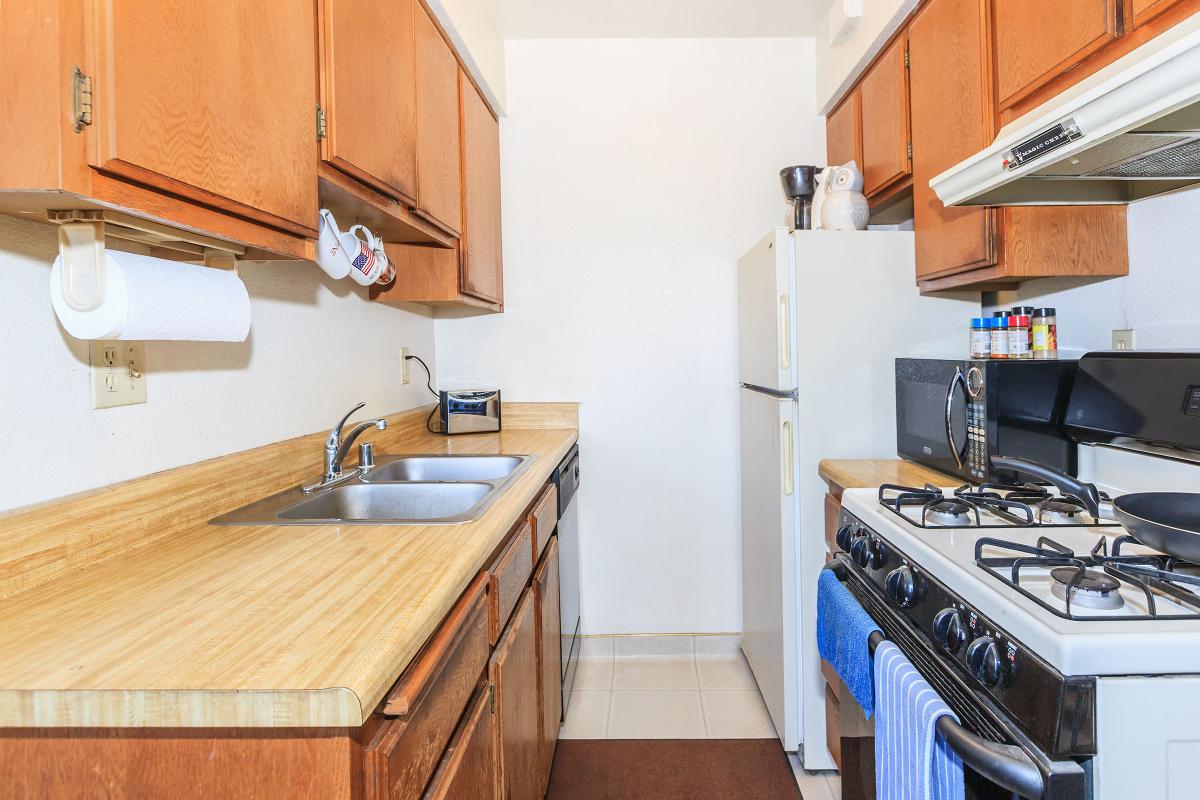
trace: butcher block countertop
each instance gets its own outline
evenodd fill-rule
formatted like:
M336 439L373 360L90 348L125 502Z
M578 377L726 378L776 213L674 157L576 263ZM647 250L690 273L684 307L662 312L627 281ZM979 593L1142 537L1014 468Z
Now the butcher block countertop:
M552 413L540 422L536 404L505 412L505 424L538 426L451 438L424 432L424 410L394 416L389 431L368 433L380 454L532 454L537 456L478 521L455 526L213 526L210 518L319 473L321 433L0 516L0 727L346 727L363 723L547 482L549 475L577 439L573 404L545 404Z
M818 470L820 477L830 484L834 494L839 496L842 490L850 488L876 488L885 483L914 487L920 487L927 483L939 486L959 486L963 481L935 470L902 459L824 459L819 463Z

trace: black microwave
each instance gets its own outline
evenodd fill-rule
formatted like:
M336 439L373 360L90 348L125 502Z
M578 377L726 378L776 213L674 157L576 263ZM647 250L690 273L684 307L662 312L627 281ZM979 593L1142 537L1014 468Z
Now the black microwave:
M1021 480L1014 472L994 470L989 463L992 455L1017 456L1037 461L1075 475L1077 471L1077 447L1062 430L1071 387L1078 367L1075 360L1028 361L1024 360L956 360L897 358L895 374L898 455L971 482L1017 483Z

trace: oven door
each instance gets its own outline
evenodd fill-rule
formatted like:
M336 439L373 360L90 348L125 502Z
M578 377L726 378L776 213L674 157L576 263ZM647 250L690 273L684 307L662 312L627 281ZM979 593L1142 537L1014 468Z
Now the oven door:
M958 674L955 666L945 661L917 629L889 606L874 586L858 575L846 560L846 554L840 552L829 566L883 631L887 639L893 641L960 719L960 725L949 720L938 731L964 762L966 797L972 800L1009 800L1015 796L1037 800L1085 800L1089 797L1087 776L1090 766L1071 759L1053 759L1040 749L990 700L967 684Z
M970 364L949 360L900 358L896 360L896 417L898 454L902 457L966 479L971 477L966 462L968 444L967 419L968 396L966 374Z

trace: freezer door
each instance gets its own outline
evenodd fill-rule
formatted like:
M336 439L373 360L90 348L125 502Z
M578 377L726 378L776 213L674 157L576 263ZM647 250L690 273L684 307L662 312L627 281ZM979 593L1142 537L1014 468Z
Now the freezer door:
M785 229L777 228L738 261L739 382L787 392L795 386L794 357L794 311L792 299L792 240Z
M795 617L795 538L797 485L795 403L744 389L740 393L743 632L742 646L785 750L796 750L801 718L797 648L798 623Z

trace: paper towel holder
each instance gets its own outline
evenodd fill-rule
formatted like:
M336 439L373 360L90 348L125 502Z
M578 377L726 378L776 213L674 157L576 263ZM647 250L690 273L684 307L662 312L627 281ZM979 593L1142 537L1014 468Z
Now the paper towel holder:
M245 247L203 235L180 230L118 212L100 209L68 211L47 211L48 220L59 226L58 237L61 262L62 296L69 306L78 311L90 311L102 305L106 291L106 270L105 247L107 238L136 242L190 255L179 260L202 262L205 266L237 270L237 257L245 254Z

